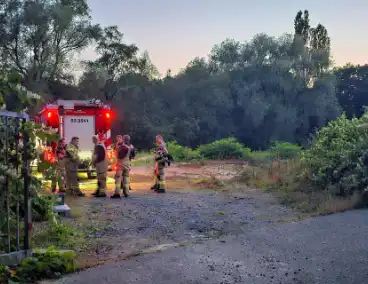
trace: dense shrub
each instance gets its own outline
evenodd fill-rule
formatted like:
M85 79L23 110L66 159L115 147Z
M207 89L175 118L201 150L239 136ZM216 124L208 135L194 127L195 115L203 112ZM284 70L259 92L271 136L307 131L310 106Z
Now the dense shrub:
M368 186L368 133L367 129L368 121L368 116L366 113L362 118L349 120L344 115L334 121L332 121L318 132L315 140L309 149L303 152L302 159L309 169L305 176L313 183L315 190L322 190L327 189L334 193L345 196L357 193L364 195Z
M269 152L273 154L279 155L280 159L288 159L292 158L296 156L301 153L301 148L300 146L296 144L292 144L287 142L283 142L277 141L275 143L274 141L269 149Z
M209 159L234 159L232 158L240 159L244 158L250 153L250 149L245 147L234 138L230 137L231 138L222 139L205 145L201 145L198 149L200 153L204 158Z
M168 143L168 149L170 153L176 161L185 161L205 159L215 160L234 159L245 159L252 163L258 163L269 162L276 159L279 155L281 159L288 159L297 156L301 150L301 146L285 142L274 142L268 151L252 151L239 142L234 138L230 137L231 138L222 139L208 144L202 145L197 149L193 150L190 148L179 145L175 140Z
M75 253L71 251L61 252L55 249L55 247L51 246L44 252L35 251L35 256L24 259L16 269L15 274L11 279L21 283L34 283L36 280L58 278L67 273L75 272L77 268L76 257Z
M276 160L279 156L280 160L285 160L293 158L299 156L301 152L301 148L299 145L286 142L282 142L276 141L278 142L273 142L271 146L268 150L264 151L252 151L247 153L246 157L247 161L251 164L256 164L269 163L274 160Z
M271 161L276 159L277 154L273 152L267 151L252 151L247 154L246 159L250 164L257 164L270 163Z
M203 158L198 150L193 150L190 148L179 145L176 141L172 141L167 144L168 151L173 157L175 162L176 161L184 161L199 160Z

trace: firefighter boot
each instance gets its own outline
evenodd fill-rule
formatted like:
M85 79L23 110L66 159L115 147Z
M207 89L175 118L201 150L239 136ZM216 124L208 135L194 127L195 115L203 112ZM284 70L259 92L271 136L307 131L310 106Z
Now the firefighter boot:
M151 187L151 191L152 190L156 191L159 187L159 178L157 175L155 178L155 184Z
M98 184L101 186L99 186L94 194L94 197L98 198L102 198L107 196L105 192L106 187L104 182L102 181Z
M99 191L98 193L93 196L97 198L102 198L107 196L105 192L103 191Z
M106 197L107 196L105 192L105 191L107 187L107 172L103 172L105 173L97 173L97 178L98 182L97 183L98 187L94 196L98 198L102 197Z
M113 195L109 197L112 199L121 199L121 195L120 194L121 190L119 186L116 186L115 189L115 191ZM117 185L119 184L118 182Z
M166 189L166 182L165 177L164 168L159 168L158 185L157 189L155 189L155 192L160 193L164 193L166 192L165 187Z
M99 195L100 191L100 187L101 187L100 181L97 181L97 188L95 192L91 194L93 195L91 196L95 196Z
M165 189L160 187L161 188L156 189L155 192L158 193L164 193L167 191Z
M80 189L74 189L73 191L73 195L81 197L84 197L85 196L85 192L84 194Z
M123 180L121 183L121 189L123 189ZM129 186L129 191L132 191L132 189L130 185Z
M121 195L117 193L115 193L111 196L109 197L112 199L121 199Z
M121 195L120 195L122 184L122 182L116 181L115 186L115 191L113 195L109 197L112 199L121 199Z

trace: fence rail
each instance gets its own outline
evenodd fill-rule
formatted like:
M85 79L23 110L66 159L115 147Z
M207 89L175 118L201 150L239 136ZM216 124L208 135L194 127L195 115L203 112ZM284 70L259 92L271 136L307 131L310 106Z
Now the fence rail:
M22 130L22 126L29 119L28 115L5 111L0 111L0 210L0 265L12 265L17 264L25 257L29 255L31 246L30 242L31 220L31 206L29 190L29 164L27 152L27 147L29 139L28 134Z

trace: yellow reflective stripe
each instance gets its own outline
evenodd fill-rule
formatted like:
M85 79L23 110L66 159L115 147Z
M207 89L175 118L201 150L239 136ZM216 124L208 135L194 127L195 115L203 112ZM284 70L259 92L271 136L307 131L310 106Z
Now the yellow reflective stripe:
M159 181L159 184L166 184L166 181Z

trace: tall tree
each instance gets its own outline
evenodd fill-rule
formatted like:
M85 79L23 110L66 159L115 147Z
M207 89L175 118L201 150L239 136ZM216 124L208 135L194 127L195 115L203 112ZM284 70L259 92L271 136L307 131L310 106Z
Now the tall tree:
M67 62L72 53L81 50L90 44L92 40L98 37L100 30L99 25L92 25L88 6L85 0L40 0L36 1L26 0L5 0L0 2L0 51L2 59L3 67L13 69L19 72L23 77L23 82L29 87L41 91L45 91L44 87L47 82L66 78L66 74L63 68Z
M368 65L355 65L349 64L343 67L335 69L335 73L337 80L336 90L336 94L340 103L348 118L356 117L360 117L364 114L364 110L365 106L368 106Z
M84 62L87 67L86 72L90 74L93 73L98 74L99 80L104 80L102 90L105 96L105 99L110 100L116 97L116 95L131 87L135 86L130 80L135 77L131 75L145 76L149 79L157 78L159 75L157 69L152 63L147 52L143 53L140 57L138 53L139 50L137 46L133 44L126 44L124 41L123 33L120 32L117 26L110 26L103 29L102 35L97 43L96 51L99 57L94 61Z
M310 32L310 28L309 14L308 10L305 10L303 13L300 9L297 14L294 20L294 28L295 36L297 36L301 38L303 40L304 44L307 44L309 40Z
M336 117L340 110L334 94L334 87L332 78L327 71L319 76L314 76L314 85L308 85L304 76L306 66L312 70L318 59L311 57L308 48L300 48L298 54L290 52L295 44L295 37L288 35L276 39L263 34L255 36L250 42L232 44L229 51L222 51L221 54L231 54L232 46L240 46L236 52L238 60L231 63L231 68L228 72L230 79L229 89L233 104L230 112L233 118L233 123L236 127L236 136L252 147L267 147L272 140L284 140L292 142L304 142L308 134L316 127L324 125L327 121ZM224 57L218 56L217 66L221 66ZM212 56L212 61L217 57Z
M294 20L294 36L292 52L298 65L303 67L300 71L306 85L314 84L315 80L321 76L324 72L328 70L331 65L330 54L330 39L326 28L322 24L318 24L314 29L310 25L309 13L307 9L303 12L299 10Z

